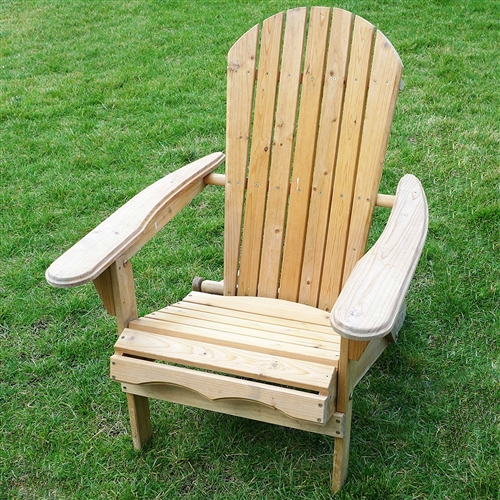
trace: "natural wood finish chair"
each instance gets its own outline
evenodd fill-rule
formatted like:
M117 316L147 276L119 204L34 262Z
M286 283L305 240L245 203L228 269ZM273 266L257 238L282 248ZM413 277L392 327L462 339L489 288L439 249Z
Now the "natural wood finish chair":
M148 398L152 397L332 436L336 439L332 487L339 491L346 478L349 448L353 388L390 342L395 340L405 316L405 296L425 241L428 215L425 196L418 179L408 174L401 179L395 197L377 194L402 70L401 60L388 40L368 22L343 10L317 7L296 9L270 17L244 34L228 52L226 175L210 173L225 160L222 153L211 154L174 172L141 192L54 262L46 272L48 282L60 288L93 282L108 312L117 318L119 336L111 362L111 375L127 394L134 446L139 450L151 434ZM224 279L220 282L196 280L194 291L177 303L138 319L130 258L208 183L225 187ZM386 228L374 246L365 254L374 205L393 207Z

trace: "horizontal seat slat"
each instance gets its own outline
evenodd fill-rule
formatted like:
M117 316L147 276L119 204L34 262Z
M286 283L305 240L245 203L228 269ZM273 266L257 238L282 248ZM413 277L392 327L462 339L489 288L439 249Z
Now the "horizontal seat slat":
M247 334L245 329L240 329L240 331L232 330L225 325L227 331L215 328L218 325L192 325L197 321L181 321L177 322L146 317L131 322L130 327L136 330L190 340L231 347L273 355L285 356L294 359L320 363L335 367L339 356L339 348L326 349L316 345L312 342L308 344L304 341L300 343L287 342L286 335L271 335L258 337Z
M298 327L282 326L277 325L263 321L251 320L236 316L234 317L225 317L216 310L210 313L186 310L181 307L173 306L166 308L148 315L146 317L165 321L180 322L186 321L189 324L202 326L205 325L211 328L220 328L225 331L234 331L247 334L254 331L256 336L262 335L256 332L265 332L270 334L283 335L288 338L291 343L305 341L310 344L321 345L326 349L330 348L337 349L340 342L339 336L330 327L330 335L317 335L313 332L309 331L305 331Z
M278 328L289 329L296 332L294 335L317 339L318 341L340 343L340 337L332 328L326 318L321 318L322 323L313 323L302 321L295 319L289 319L266 316L244 310L241 311L184 301L178 302L159 311L171 311L175 308L174 312L177 314L182 314L177 310L181 309L194 317L203 317L202 314L210 314L218 317L220 322L226 322L229 324L242 324L243 321L254 322L258 328L258 324L263 325L265 329L270 329L274 326Z
M240 318L238 315L228 317L220 314L218 308L210 312L195 311L174 305L147 315L146 318L155 319L161 321L187 324L197 326L245 335L268 338L280 338L284 341L301 345L307 345L324 348L324 349L338 351L340 342L340 336L334 332L330 326L330 334L318 334L309 330L304 330L300 327L282 326L260 320L256 318L250 319L245 318L243 312Z
M323 364L241 349L163 335L126 328L122 333L115 345L115 353L120 354L127 354L138 357L160 360L234 375L264 381L321 392L328 391L334 375L336 367Z
M219 296L192 291L182 301L212 306L235 311L243 311L273 318L298 321L320 325L329 325L329 315L326 311L302 304L279 299L268 298L264 297L228 296Z

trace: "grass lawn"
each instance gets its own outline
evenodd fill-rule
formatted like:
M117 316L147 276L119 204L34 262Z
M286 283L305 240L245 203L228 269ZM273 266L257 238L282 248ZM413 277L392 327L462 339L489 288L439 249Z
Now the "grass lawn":
M53 289L45 282L44 271L54 259L139 190L169 172L205 154L224 149L226 53L234 41L252 25L278 11L310 2L270 1L92 0L1 0L0 15L0 499L28 499L329 498L333 439L161 402L152 402L154 438L140 454L132 451L125 397L107 375L116 332L113 318L106 315L92 286L68 290ZM376 24L391 40L405 64L405 86L399 97L382 183L382 192L393 193L399 178L408 171L420 177L428 197L430 213L429 237L408 296L408 315L397 345L391 345L355 391L349 480L338 499L499 499L500 453L500 165L500 3L489 0L340 0L337 6L350 10ZM194 275L222 279L223 190L209 188L134 259L140 314L186 295ZM378 227L388 215L378 208L374 219Z

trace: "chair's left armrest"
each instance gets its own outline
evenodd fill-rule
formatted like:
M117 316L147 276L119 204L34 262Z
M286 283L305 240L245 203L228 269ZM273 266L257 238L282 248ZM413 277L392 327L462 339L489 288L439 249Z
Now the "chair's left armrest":
M128 259L136 252L204 188L204 178L223 162L225 156L221 153L213 153L187 165L162 178L139 193L57 259L46 271L46 279L52 285L58 287L71 287L81 285L95 280L116 260L124 254Z
M333 329L342 336L356 340L370 340L383 337L400 328L404 314L404 307L405 296L419 259L425 242L428 225L428 209L425 194L419 180L412 175L405 175L399 183L393 208L385 229L373 247L357 263L344 286L331 312L330 319Z

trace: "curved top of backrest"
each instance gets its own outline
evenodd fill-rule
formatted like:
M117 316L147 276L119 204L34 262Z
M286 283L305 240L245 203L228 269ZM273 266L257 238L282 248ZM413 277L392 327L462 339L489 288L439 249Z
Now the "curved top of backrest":
M364 253L371 218L377 192L402 70L400 58L386 37L366 20L340 9L315 7L294 9L273 16L251 29L236 42L228 53L225 261L224 282L226 295L256 295L281 298L330 309L353 266Z

